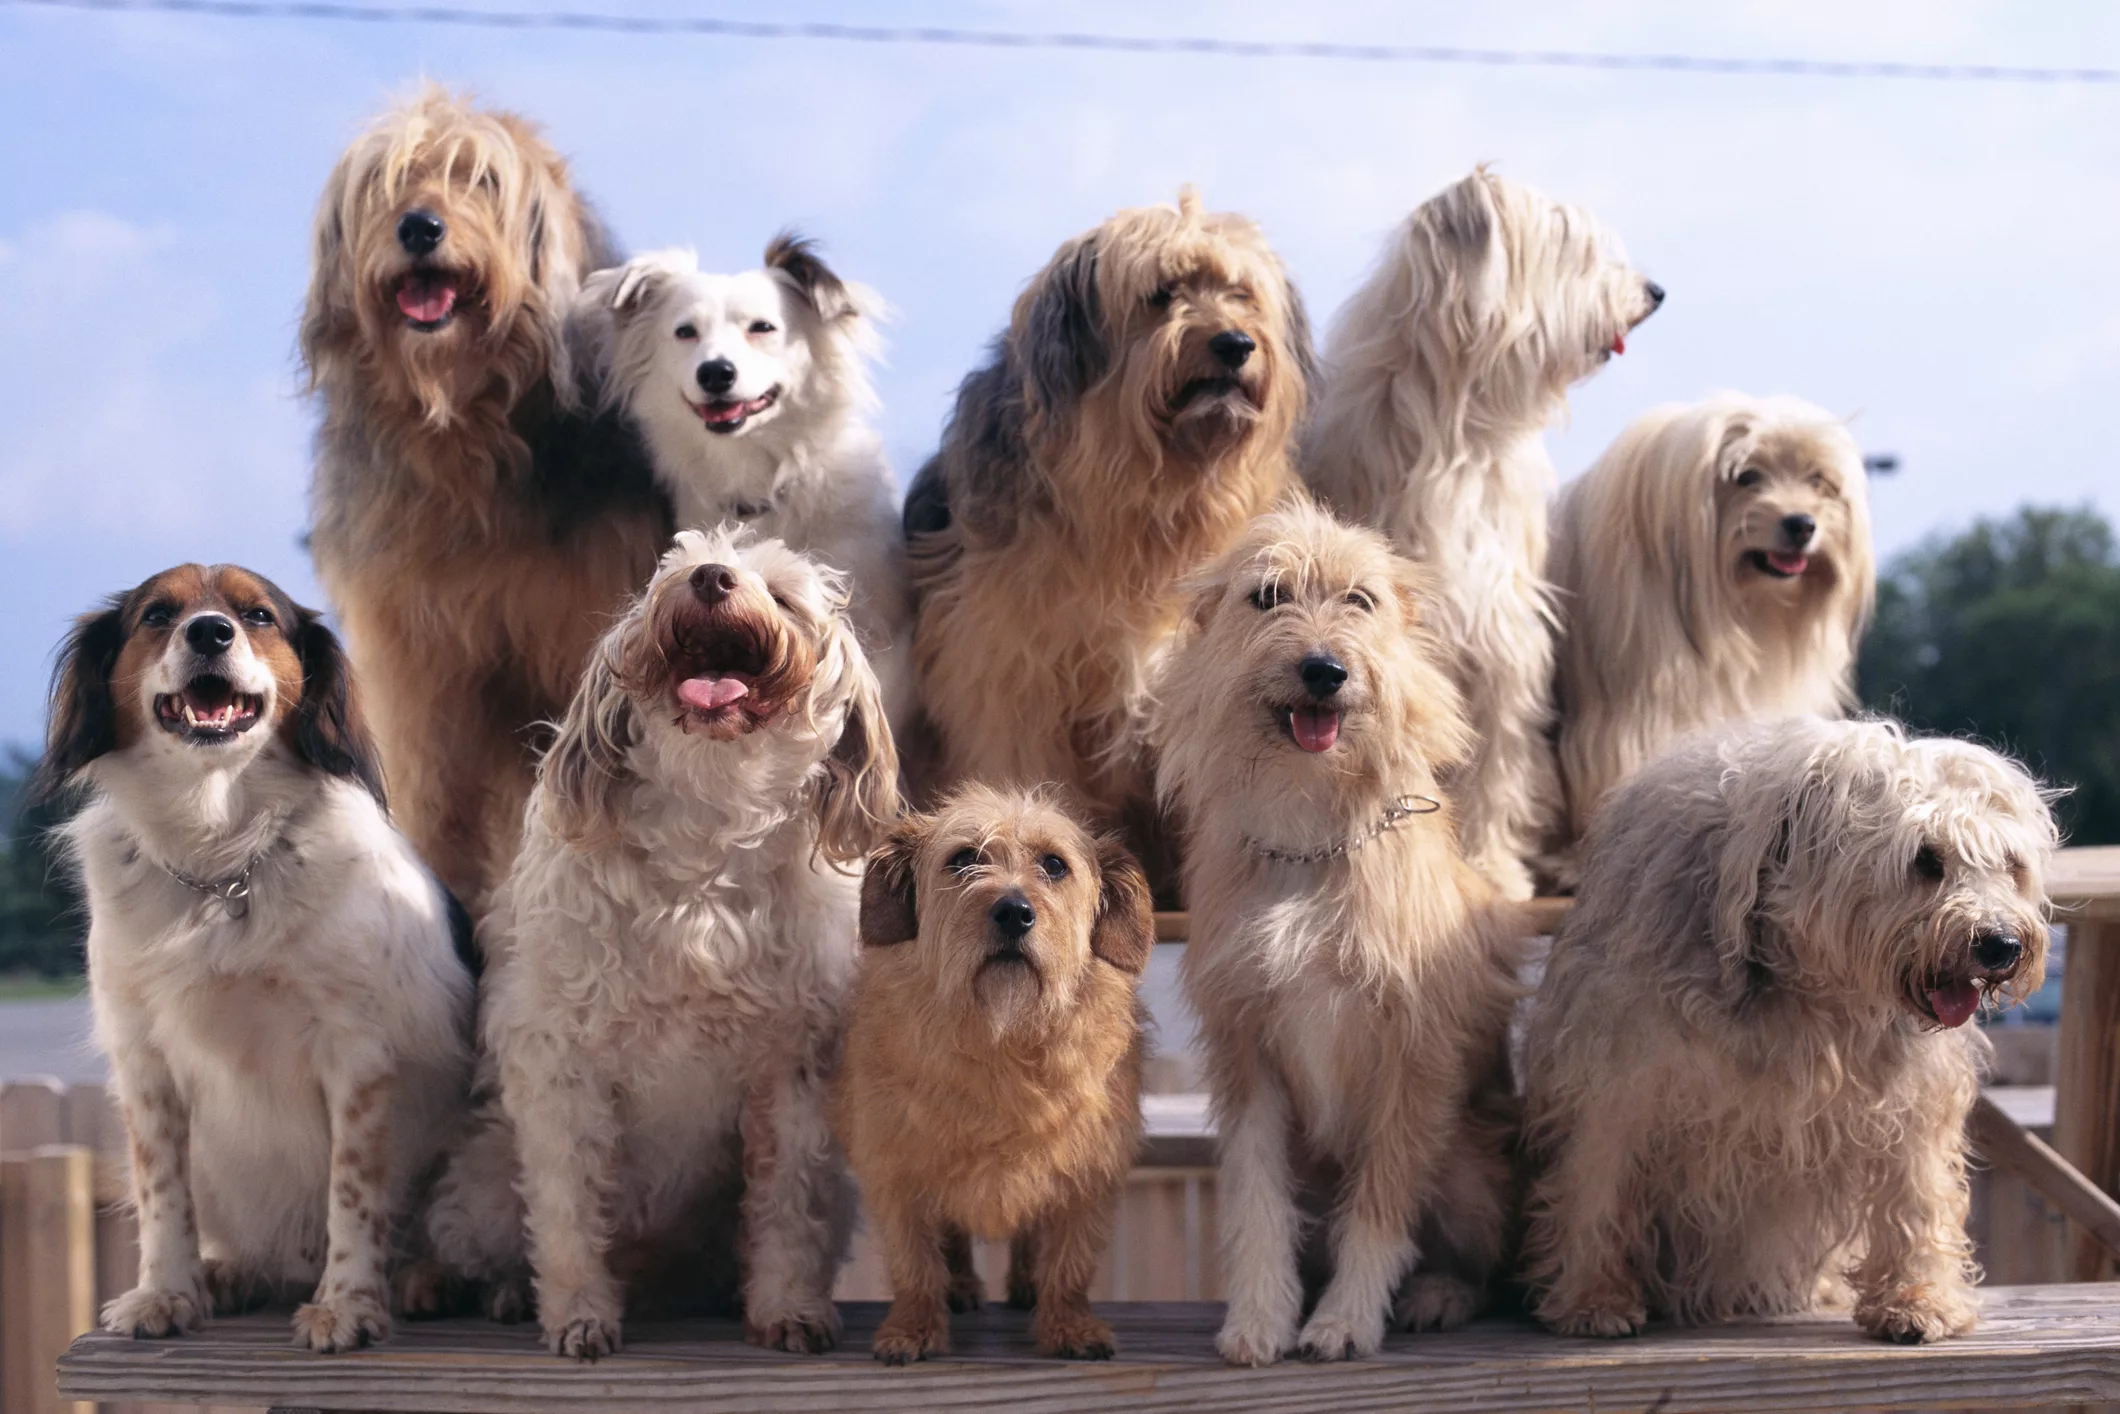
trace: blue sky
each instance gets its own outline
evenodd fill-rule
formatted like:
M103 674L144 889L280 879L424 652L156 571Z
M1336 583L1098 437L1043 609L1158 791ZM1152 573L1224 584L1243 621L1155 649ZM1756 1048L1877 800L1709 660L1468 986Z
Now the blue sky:
M785 223L817 235L843 273L878 287L897 309L882 379L888 444L904 476L932 446L955 384L1057 242L1122 205L1170 198L1182 180L1262 221L1321 319L1352 289L1391 222L1479 160L1602 215L1672 298L1605 373L1579 390L1553 445L1563 475L1573 474L1643 407L1724 387L1799 394L1851 415L1866 447L1899 452L1906 469L1874 491L1886 551L2026 500L2120 507L2106 423L2120 382L2120 89L1606 73L553 34L0 8L0 567L10 608L0 621L0 742L36 738L49 655L69 616L178 559L241 560L318 600L302 550L311 408L300 398L293 347L313 202L333 158L366 117L425 75L540 119L631 248L691 243L709 267L744 268ZM1458 4L896 3L673 6L630 0L635 12L1168 34L1834 58L2120 66L2120 11L2087 3L2029 6L1937 0Z

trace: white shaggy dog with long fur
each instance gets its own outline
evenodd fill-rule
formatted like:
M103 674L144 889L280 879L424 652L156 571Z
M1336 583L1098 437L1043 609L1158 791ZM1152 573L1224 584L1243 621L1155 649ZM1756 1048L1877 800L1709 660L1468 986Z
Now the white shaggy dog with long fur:
M306 1293L293 1321L297 1345L338 1352L385 1338L391 1329L387 1273L435 1161L469 1116L471 976L454 948L469 928L383 809L378 770L335 635L266 579L233 566L183 565L156 575L80 622L62 657L55 685L50 741L35 793L86 784L93 796L62 834L88 895L88 972L95 1019L129 1137L139 1236L138 1284L103 1309L107 1329L146 1338L175 1335L284 1293Z
M1563 600L1565 621L1558 675L1560 765L1568 809L1567 838L1580 838L1604 795L1681 736L1732 719L1804 714L1841 715L1853 705L1855 653L1876 592L1863 456L1841 419L1800 399L1723 393L1696 404L1660 406L1634 421L1591 469L1566 488L1557 510L1551 572Z
M911 616L897 489L873 423L878 403L867 370L880 349L875 327L884 307L874 292L836 276L809 241L785 232L768 243L762 268L733 274L702 272L691 250L656 251L588 277L571 319L570 337L599 380L603 406L622 410L641 432L657 477L672 499L678 526L703 530L734 520L825 562L851 579L854 616L895 724L903 725L912 687L907 647Z
M1261 518L1225 557L1193 578L1193 610L1167 662L1154 725L1159 793L1187 828L1186 893L1194 908L1183 982L1201 1025L1222 1147L1221 1212L1229 1306L1217 1347L1230 1363L1263 1366L1293 1351L1328 1360L1374 1355L1392 1310L1414 1329L1460 1325L1483 1306L1508 1249L1512 1105L1505 1045L1521 939L1517 912L1463 856L1437 778L1471 743L1436 642L1418 620L1419 572L1374 532L1340 525L1306 501ZM1329 1277L1306 1323L1300 1247L1306 1221L1329 1214Z
M1990 1046L1969 1020L1985 1000L2022 997L2040 985L2046 944L2044 874L2057 834L2041 790L2017 764L1955 739L1908 740L1894 723L1796 718L1700 736L1653 762L1611 798L1591 833L1579 899L1557 936L1528 1032L1527 1139L1536 1172L1526 1266L1538 1317L1562 1334L1631 1335L1654 1313L1693 1323L1848 1304L1863 1331L1896 1342L1941 1340L1976 1323L1963 1129Z
M1626 335L1661 304L1664 290L1629 266L1617 242L1588 214L1481 169L1418 206L1393 235L1374 273L1340 310L1327 347L1325 391L1306 442L1303 471L1312 489L1342 516L1380 529L1431 573L1429 626L1456 651L1455 673L1477 741L1448 782L1469 856L1508 896L1528 898L1533 886L1528 861L1543 844L1559 802L1549 743L1555 613L1545 574L1548 505L1556 481L1542 431L1565 406L1566 391L1624 349Z
M554 1353L590 1359L619 1349L626 1298L650 1293L625 1279L729 1226L716 1198L741 1184L735 1251L699 1252L697 1280L740 1266L746 1337L766 1347L816 1351L831 1345L840 1325L829 1293L851 1224L851 1192L825 1120L823 1084L858 957L859 860L897 811L895 753L838 576L780 543L727 530L680 533L645 594L603 640L538 777L519 854L488 920L495 951L483 1002L482 1035L503 1112L457 1156L435 1205L436 1249L477 1276L505 1275L522 1250L504 1187L494 1191L512 1126L540 1321Z

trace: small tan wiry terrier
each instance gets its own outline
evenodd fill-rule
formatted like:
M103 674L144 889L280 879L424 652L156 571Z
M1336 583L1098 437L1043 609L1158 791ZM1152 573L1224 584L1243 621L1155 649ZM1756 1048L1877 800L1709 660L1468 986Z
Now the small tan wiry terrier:
M1031 1329L1041 1354L1101 1360L1116 1353L1111 1327L1092 1312L1086 1292L1110 1232L1114 1202L1138 1147L1142 1028L1135 986L1153 945L1152 905L1140 866L1114 836L1094 836L1044 793L971 787L950 796L933 814L910 817L870 859L861 905L862 962L832 1101L833 1120L886 1255L895 1300L873 1343L878 1360L899 1365L948 1351L948 1312L979 1306L983 1290L971 1263L970 1238L1011 1239L1010 1304L1035 1306Z
M1538 1317L1561 1334L1633 1335L1653 1313L1692 1323L1849 1305L1864 1332L1905 1343L1945 1339L1975 1325L1963 1128L1990 1045L1968 1021L1985 1000L2021 998L2041 983L2048 904L2041 881L2057 835L2041 790L2021 768L1985 749L1956 740L1909 740L1892 723L1794 718L1697 737L1651 764L1610 798L1589 838L1579 899L1556 939L1527 1038L1526 1135L1534 1173L1525 1266Z
M1472 743L1440 647L1418 622L1419 572L1374 531L1344 526L1303 502L1262 518L1225 558L1196 577L1191 623L1171 652L1155 722L1159 792L1187 826L1186 892L1194 907L1183 981L1200 1021L1222 1146L1221 1211L1229 1305L1218 1348L1228 1362L1263 1366L1294 1350L1319 1360L1374 1355L1398 1291L1397 1317L1415 1329L1459 1325L1480 1310L1508 1252L1513 1112L1505 1044L1521 944L1519 913L1466 858L1436 780ZM1305 1295L1299 1264L1303 1193L1329 1194L1331 1278L1299 1331Z

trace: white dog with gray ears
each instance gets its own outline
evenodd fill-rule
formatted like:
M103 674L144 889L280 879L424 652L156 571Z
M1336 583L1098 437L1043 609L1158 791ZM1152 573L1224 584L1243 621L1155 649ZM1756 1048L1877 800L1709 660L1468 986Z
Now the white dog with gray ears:
M1528 860L1540 850L1560 802L1549 742L1556 615L1545 573L1548 504L1556 482L1542 430L1564 407L1567 389L1625 349L1626 336L1661 304L1665 292L1628 264L1617 242L1586 212L1554 201L1481 168L1419 206L1394 233L1373 275L1340 310L1325 354L1326 388L1306 442L1303 473L1313 490L1341 516L1384 530L1400 551L1427 566L1431 578L1429 624L1456 653L1454 668L1478 742L1471 757L1445 782L1458 806L1460 832L1472 861L1512 898L1533 892Z
M1647 766L1608 800L1589 836L1579 897L1554 943L1526 1042L1527 1147L1535 1174L1525 1268L1539 1319L1564 1335L1630 1336L1657 1313L1692 1324L1852 1303L1857 1325L1883 1340L1912 1343L1958 1335L1976 1323L1963 1129L1990 1045L1968 1021L1986 1000L2021 998L2041 984L2048 904L2042 881L2057 835L2043 792L2017 764L1965 741L1907 739L1894 723L1797 718L1699 735Z
M874 292L836 276L809 241L785 231L768 243L761 268L734 274L704 273L689 249L653 251L587 278L570 319L570 342L598 382L601 405L621 410L641 433L657 478L671 496L678 527L704 530L735 521L821 560L851 579L854 615L894 723L904 726L912 680L905 645L912 621L897 491L872 420L878 404L867 372L881 345L874 328L885 308Z

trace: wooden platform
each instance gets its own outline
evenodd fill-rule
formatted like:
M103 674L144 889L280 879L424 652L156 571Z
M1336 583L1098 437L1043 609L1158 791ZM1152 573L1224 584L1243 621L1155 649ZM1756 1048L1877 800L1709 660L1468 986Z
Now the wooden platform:
M1989 1289L1984 1326L1971 1337L1930 1347L1891 1347L1862 1337L1848 1320L1798 1319L1697 1331L1659 1329L1632 1341L1559 1340L1522 1324L1491 1322L1452 1335L1394 1336L1377 1361L1236 1371L1218 1362L1211 1343L1222 1309L1210 1303L1116 1304L1102 1309L1117 1324L1122 1358L1105 1364L1035 1359L1022 1313L993 1308L954 1321L954 1356L902 1369L882 1368L866 1354L882 1305L851 1303L842 1349L821 1358L766 1353L741 1344L733 1326L705 1323L630 1328L624 1353L590 1366L547 1355L531 1329L465 1321L403 1327L394 1342L370 1351L323 1357L292 1349L284 1315L222 1320L195 1337L143 1342L99 1333L80 1338L60 1363L60 1391L73 1399L268 1405L278 1409L426 1411L431 1414L542 1414L546 1411L864 1411L999 1408L1038 1414L1123 1407L1131 1414L1200 1409L1242 1414L1419 1409L1424 1413L1574 1410L1773 1411L2011 1408L2120 1401L2120 1283Z

